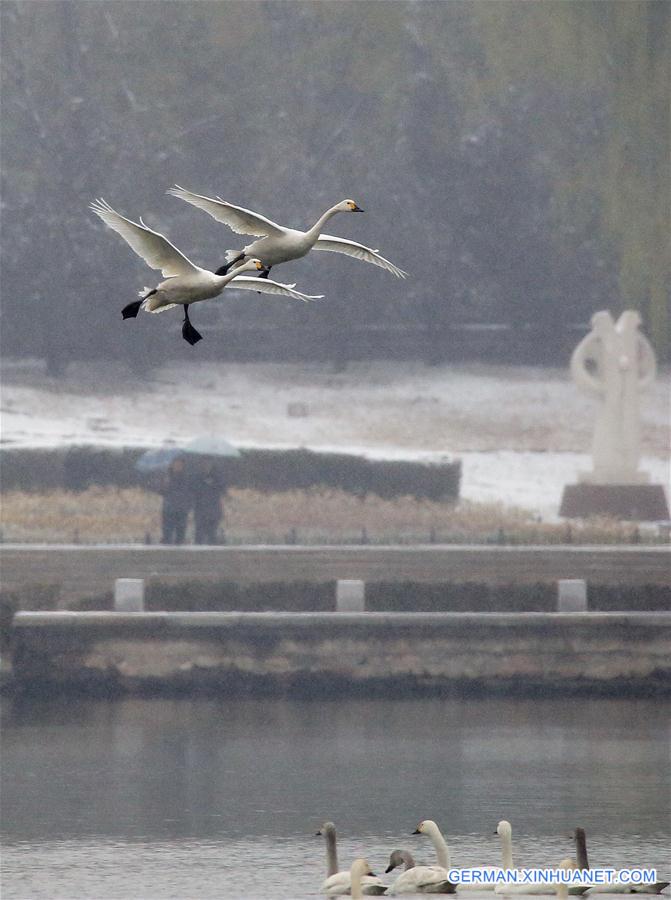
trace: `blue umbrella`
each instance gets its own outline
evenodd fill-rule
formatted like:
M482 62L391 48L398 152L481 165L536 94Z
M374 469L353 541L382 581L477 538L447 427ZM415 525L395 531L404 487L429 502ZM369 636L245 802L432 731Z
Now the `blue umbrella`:
M236 458L241 455L239 450L223 438L212 436L201 436L193 440L183 447L183 453L203 456Z
M184 451L180 447L170 446L149 450L142 454L135 463L135 468L140 472L144 474L149 474L167 469L174 459L183 456Z

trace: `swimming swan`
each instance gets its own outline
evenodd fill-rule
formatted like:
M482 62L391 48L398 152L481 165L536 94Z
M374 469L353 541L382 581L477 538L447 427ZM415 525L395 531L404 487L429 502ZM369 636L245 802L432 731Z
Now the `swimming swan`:
M658 894L671 883L667 881L658 881L653 884L643 885L631 885L617 882L601 885L596 885L588 889L587 894L602 893L635 893ZM589 865L586 844L586 836L584 828L577 827L574 832L577 864L580 869L589 870Z
M394 895L408 893L454 893L456 888L446 877L446 870L439 866L416 865L410 852L402 850L395 850L390 855L389 864L384 872L388 873L405 863L405 869L388 889L387 894Z
M439 866L445 870L445 879L449 878L446 871L450 869L450 855L448 846L439 828L435 822L431 820L425 820L418 825L415 834L423 833L428 835L433 842L437 857ZM485 891L490 891L494 890L494 884L457 884L457 891L461 892L470 890Z
M176 185L167 192L206 212L218 221L227 225L237 234L253 235L259 238L239 251L229 250L226 255L227 265L217 271L221 274L238 261L252 257L260 258L269 271L275 265L305 256L313 248L347 255L378 266L401 278L408 274L380 255L377 251L353 241L321 233L322 229L328 220L338 212L364 212L353 200L344 200L325 211L311 228L306 232L281 226L261 215L219 199L215 199L196 194Z
M362 884L368 877L375 877L366 859L356 859L353 863L350 869L351 894L352 900L360 900L363 896Z
M119 214L103 198L90 203L90 208L110 228L118 233L141 258L152 268L161 270L166 280L162 281L153 289L146 288L140 294L140 300L129 304L122 311L123 318L135 318L141 308L149 312L159 312L182 304L184 308L183 338L192 345L197 343L202 337L191 324L188 313L188 306L192 303L216 297L227 287L279 294L306 301L319 298L294 291L292 285L281 284L268 279L249 278L240 274L244 271L266 271L260 259L249 259L228 274L220 275L198 267L189 260L161 234L151 229L142 222L136 223Z
M329 821L324 823L315 834L324 836L326 845L327 865L327 877L321 886L321 893L331 896L350 894L352 884L350 871L338 871L338 862L336 842L336 832L335 825ZM362 890L365 895L380 895L386 893L386 887L379 877L365 874L362 877Z
M557 891L555 886L548 884L496 884L495 889L496 894L512 895L529 894L544 895L548 894L555 895ZM502 858L502 866L504 870L514 869L512 853L512 829L510 824L507 820L503 820L498 823L495 833L501 838ZM567 891L572 895L583 894L587 890L587 886L573 885Z

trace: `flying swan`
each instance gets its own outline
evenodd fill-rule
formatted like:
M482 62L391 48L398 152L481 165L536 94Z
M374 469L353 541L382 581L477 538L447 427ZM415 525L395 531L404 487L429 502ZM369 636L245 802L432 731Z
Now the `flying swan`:
M404 850L395 850L390 855L389 864L384 872L388 873L405 863L405 869L387 890L388 895L426 893L454 893L456 888L446 877L446 870L439 866L416 865L411 853Z
M237 262L252 257L260 258L269 271L275 265L305 256L313 248L347 255L378 266L401 278L408 274L380 255L378 251L353 241L321 233L322 229L328 220L338 212L364 212L353 200L344 200L325 211L311 228L305 232L281 226L261 215L227 202L219 198L214 199L193 193L176 184L168 193L185 201L208 213L215 219L227 225L237 234L253 235L259 238L239 251L229 250L226 255L227 265L217 270L220 275Z
M190 304L216 297L227 287L288 296L305 301L319 299L324 295L310 296L294 290L294 285L281 284L267 278L262 280L241 275L243 271L266 271L260 259L249 259L226 275L217 274L195 265L161 234L149 228L141 219L138 224L118 213L103 199L99 199L90 204L90 208L110 228L118 233L128 244L151 268L160 270L166 279L152 289L146 288L140 293L140 300L128 304L122 311L123 318L135 318L141 308L148 312L157 313L181 304L184 308L183 337L191 346L203 338L190 322L188 310Z
M335 896L351 894L355 896L352 890L352 884L351 871L338 871L338 862L336 842L336 831L335 826L332 822L326 821L315 834L325 837L327 862L327 877L322 884L320 893L330 896ZM362 890L365 895L381 895L385 893L386 887L379 877L364 873L361 880Z

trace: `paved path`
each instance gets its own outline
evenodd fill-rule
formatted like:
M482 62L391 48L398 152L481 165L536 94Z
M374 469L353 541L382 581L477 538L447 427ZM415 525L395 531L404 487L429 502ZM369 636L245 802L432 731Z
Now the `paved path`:
M601 546L595 547L541 546L507 547L436 545L393 546L285 546L165 547L134 545L0 545L3 589L10 590L29 585L61 585L61 595L70 599L109 591L117 577L157 578L173 582L194 579L229 580L244 583L271 581L326 581L342 578L359 578L367 581L474 582L493 584L553 582L560 578L582 578L594 584L671 584L671 548L662 546Z

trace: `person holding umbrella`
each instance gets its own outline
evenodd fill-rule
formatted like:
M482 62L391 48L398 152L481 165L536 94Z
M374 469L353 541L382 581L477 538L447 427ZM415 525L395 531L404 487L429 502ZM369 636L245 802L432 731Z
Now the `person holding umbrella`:
M222 477L211 458L203 457L200 461L192 482L195 535L195 544L201 544L212 545L217 543L217 534L222 515L221 495L225 488Z
M193 504L191 489L185 467L183 456L177 456L170 462L159 490L163 497L162 516L162 544L183 544L184 540L189 512Z

